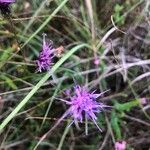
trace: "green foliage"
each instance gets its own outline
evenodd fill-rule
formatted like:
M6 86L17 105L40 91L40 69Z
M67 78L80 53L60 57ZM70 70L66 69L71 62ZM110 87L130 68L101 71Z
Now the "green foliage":
M9 87L10 87L14 90L18 89L16 85L15 84L12 79L11 79L5 75L1 75L0 78L1 79L6 83L7 83Z
M117 103L114 105L115 109L121 112L128 111L130 111L133 107L138 106L139 106L140 102L139 104L139 99L137 100L133 100L129 102L123 103L124 104Z
M114 12L113 17L115 22L119 25L123 25L125 21L125 17L121 14L123 14L124 6L122 5L116 4L114 8Z
M121 133L120 122L121 124L121 119L119 114L114 110L113 110L111 114L111 124L112 128L115 133L116 140L118 140L122 139Z

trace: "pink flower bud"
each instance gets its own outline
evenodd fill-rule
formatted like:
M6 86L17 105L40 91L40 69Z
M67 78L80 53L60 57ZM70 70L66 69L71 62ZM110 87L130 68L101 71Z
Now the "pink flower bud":
M96 58L94 60L94 64L97 65L101 64L100 63L100 59Z
M117 141L115 144L115 150L125 150L126 148L126 143L127 145L126 141Z

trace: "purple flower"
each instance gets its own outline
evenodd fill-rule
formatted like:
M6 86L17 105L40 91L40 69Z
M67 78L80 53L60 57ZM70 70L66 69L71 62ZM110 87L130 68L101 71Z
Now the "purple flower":
M38 66L38 69L36 69L40 72L44 71L45 70L49 70L51 65L52 65L52 60L54 56L55 49L53 47L51 42L47 42L45 38L46 34L43 34L43 47L41 52L40 52L38 60L36 61Z
M72 97L70 94L70 101L61 100L64 101L69 105L70 105L69 109L67 110L66 114L72 117L73 119L72 123L71 124L73 123L78 124L76 123L80 122L82 123L85 118L85 120L89 119L93 121L93 122L97 127L100 131L102 131L96 122L97 118L96 114L104 110L105 107L109 107L100 102L98 102L95 100L105 92L99 94L95 94L95 91L91 93L85 88L78 85L74 87L74 93Z
M13 3L16 1L14 0L0 0L0 3L9 3L7 4Z
M142 98L139 99L139 100L142 105L146 105L148 103L148 99L144 97Z
M100 63L100 59L99 58L95 58L94 61L94 63L97 67Z
M16 0L0 0L0 9L2 14L5 15L9 15L11 13L9 5L13 3L15 3Z

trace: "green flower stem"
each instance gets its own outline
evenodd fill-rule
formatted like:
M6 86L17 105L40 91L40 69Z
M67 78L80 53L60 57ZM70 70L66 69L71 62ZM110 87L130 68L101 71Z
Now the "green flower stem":
M68 120L68 122L63 134L59 144L57 150L61 150L65 139L67 134L68 134L70 127L69 126L72 121L70 120Z

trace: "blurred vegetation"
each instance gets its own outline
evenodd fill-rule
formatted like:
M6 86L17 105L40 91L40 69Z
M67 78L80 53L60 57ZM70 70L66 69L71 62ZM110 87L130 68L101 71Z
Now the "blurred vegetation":
M104 112L99 114L97 122L102 128L104 132L100 133L93 123L89 121L89 134L85 136L85 123L80 124L80 131L74 124L68 129L69 118L62 120L58 127L39 144L37 149L52 149L65 150L69 149L82 150L113 150L115 142L120 140L124 140L128 143L127 150L148 150L150 147L150 87L150 31L150 21L149 17L150 2L147 0L128 0L124 1L118 0L76 0L42 0L26 1L19 0L11 6L12 14L11 19L4 18L1 15L0 22L0 114L1 123L6 119L11 112L16 110L17 106L21 106L18 113L10 116L10 121L1 132L0 141L1 144L0 149L34 149L42 136L50 130L67 109L67 106L62 102L55 99L58 98L66 98L64 91L73 87L75 82L81 85L86 86L91 90L96 90L97 93L110 89L98 100L112 107ZM35 60L36 60L42 48L42 34L47 33L47 39L52 40L55 48L62 46L65 48L60 57L55 58L54 64L59 64L60 58L69 57L66 61L55 68L50 76L47 72L37 73ZM46 83L40 85L33 96L29 93L35 86L40 81L46 79ZM22 106L19 103L27 96L32 96ZM146 98L147 104L142 104L141 98ZM100 63L98 65L94 64L95 59L99 59ZM75 53L71 54L72 49L77 49Z

